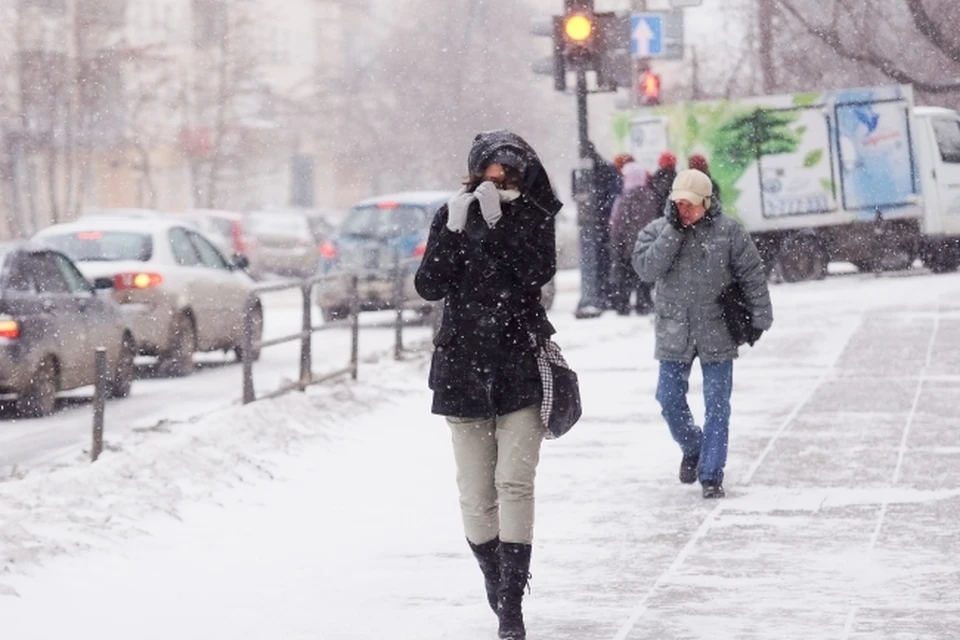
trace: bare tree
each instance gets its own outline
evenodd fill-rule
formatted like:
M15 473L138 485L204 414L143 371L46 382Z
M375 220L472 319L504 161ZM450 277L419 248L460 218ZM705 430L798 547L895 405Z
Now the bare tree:
M788 78L792 75L810 81L824 70L830 70L827 80L870 82L884 80L913 85L918 92L928 97L943 96L940 101L955 99L960 90L960 38L957 34L960 23L960 5L951 0L782 0L775 0L779 15L778 24L785 27L776 34L778 45L784 45L780 59Z
M190 161L196 203L209 208L248 208L260 205L255 185L257 173L276 172L288 163L296 121L287 116L297 111L292 102L278 97L265 76L265 62L269 55L261 40L269 25L262 6L255 0L234 0L229 3L199 0L194 2L195 19L206 25L205 31L195 33L195 72L186 98L188 127L201 135L200 148L194 150Z
M540 55L537 42L527 31L534 11L524 2L513 0L451 0L441 3L429 0L415 0L405 14L416 17L416 22L397 24L367 67L371 91L363 91L345 116L352 140L341 146L343 161L365 165L370 176L378 176L377 186L382 190L397 188L447 187L466 172L464 153L476 131L494 128L513 128L536 144L537 140L574 141L572 136L563 137L574 113L571 105L557 99L549 80L532 75L529 64ZM566 122L551 116L557 107L570 111Z

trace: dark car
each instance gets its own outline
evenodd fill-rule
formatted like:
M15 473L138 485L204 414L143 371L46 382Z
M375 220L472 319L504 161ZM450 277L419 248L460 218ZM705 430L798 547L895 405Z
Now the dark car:
M106 296L101 297L66 255L49 248L19 243L0 244L0 395L15 397L18 413L30 417L46 416L55 410L55 397L58 392L95 384L94 352L97 347L106 347L108 363L108 394L113 397L129 396L134 374L135 342L117 306Z
M446 191L420 191L386 195L361 201L352 207L335 233L320 245L321 273L334 274L365 273L358 281L360 311L395 309L397 305L394 266L398 259L403 266L403 291L404 307L418 311L425 318L441 308L422 299L416 292L413 282L419 259L424 255L430 226L436 212L453 194ZM350 280L346 277L323 283L319 288L318 301L325 322L348 316L351 294ZM545 308L550 310L555 296L555 283L553 279L542 288L542 301Z
M398 259L403 263L404 296L405 306L427 314L432 308L431 304L419 297L412 283L418 260L424 252L431 222L435 213L450 196L449 192L425 191L394 194L363 200L352 207L335 233L320 245L321 273L334 274L364 273L358 284L361 310L379 310L394 309L398 306L393 268ZM319 288L318 301L324 319L328 321L345 317L350 309L351 285L347 277L323 283Z

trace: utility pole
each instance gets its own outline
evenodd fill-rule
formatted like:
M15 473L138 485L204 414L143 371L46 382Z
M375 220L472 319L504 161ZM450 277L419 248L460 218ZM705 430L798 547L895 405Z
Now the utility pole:
M760 52L760 63L762 75L763 93L768 95L774 93L777 87L776 72L773 56L773 41L774 17L775 9L772 0L757 0L757 22L759 34Z
M691 46L691 67L692 79L691 96L693 100L698 100L702 98L702 89L700 81L699 62L698 52L696 46Z

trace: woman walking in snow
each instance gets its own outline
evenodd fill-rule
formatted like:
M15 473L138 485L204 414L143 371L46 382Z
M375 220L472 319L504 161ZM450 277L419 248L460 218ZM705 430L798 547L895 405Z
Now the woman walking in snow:
M526 638L521 603L529 573L534 527L534 482L544 431L539 412L542 390L536 359L537 345L555 332L540 302L540 290L556 272L555 217L561 207L537 154L521 137L501 129L476 135L469 153L467 184L437 212L415 281L418 293L428 301L444 300L442 323L436 335L428 386L433 390L432 412L446 417L451 430L465 535L483 573L488 601L499 619L499 638L519 640Z

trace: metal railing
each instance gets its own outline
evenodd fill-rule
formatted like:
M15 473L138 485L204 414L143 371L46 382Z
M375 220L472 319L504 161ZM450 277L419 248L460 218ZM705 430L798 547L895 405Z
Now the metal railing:
M408 266L419 264L419 259L395 260L391 268L378 270L365 270L315 276L307 279L254 286L248 295L245 309L241 353L243 384L243 403L247 404L258 400L273 398L294 390L303 391L307 388L349 374L354 380L358 377L360 317L361 310L360 283L364 278L381 278L388 273L392 279L395 311L394 324L394 359L401 360L406 349L403 342L404 312L407 302L404 285ZM299 288L302 297L301 330L296 333L271 339L256 339L253 310L260 295L285 291ZM284 385L273 391L258 397L255 392L253 377L254 351L299 340L301 344L299 363L299 378L297 382ZM319 374L313 372L312 339L316 332L340 329L348 327L351 333L350 351L348 364L340 369ZM317 325L313 324L313 295L315 286L343 279L350 280L350 302L348 315L345 319ZM103 451L104 422L109 380L106 348L100 347L95 350L95 381L93 399L93 420L91 460L95 462Z
M376 270L361 270L316 276L302 280L255 286L248 295L243 330L243 343L241 351L243 386L242 400L245 405L260 399L274 398L294 390L304 391L307 387L325 382L348 374L354 379L358 378L360 315L361 309L360 282L368 278L382 279L386 273L392 279L395 311L394 326L394 359L401 360L405 350L403 342L403 312L406 306L405 281L408 266L419 264L419 259L400 260L396 257L391 268ZM297 333L270 339L259 339L255 337L254 315L251 311L262 294L285 291L300 288L302 299L302 315L301 330ZM294 383L286 384L271 392L258 397L255 390L253 376L254 353L269 347L297 341L301 342L299 379ZM351 332L350 355L347 365L339 369L319 374L313 372L312 337L317 332L343 328L348 326ZM323 284L348 279L350 283L350 301L347 319L317 325L313 324L313 288Z

